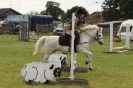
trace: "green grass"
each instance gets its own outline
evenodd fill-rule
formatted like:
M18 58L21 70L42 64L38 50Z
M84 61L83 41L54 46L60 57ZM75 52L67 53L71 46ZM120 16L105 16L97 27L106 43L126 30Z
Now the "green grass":
M108 41L106 38L104 46L98 45L97 42L95 42L91 43L90 50L93 54L93 70L92 72L84 73L75 73L75 75L77 78L81 78L86 79L89 81L89 88L132 88L133 86L133 51L130 51L117 54L112 54L102 53L108 50ZM47 84L29 85L25 84L20 77L19 72L20 74L20 69L22 68L24 64L35 61L39 61L42 55L33 57L32 54L34 47L35 42L18 42L17 40L17 36L13 35L0 35L0 88L75 88L83 88L80 86L76 85L70 86L55 84ZM78 64L82 66L85 66L85 58L82 54L78 54ZM69 76L69 73L63 73L64 78ZM131 44L132 46L131 47L133 50L133 43Z

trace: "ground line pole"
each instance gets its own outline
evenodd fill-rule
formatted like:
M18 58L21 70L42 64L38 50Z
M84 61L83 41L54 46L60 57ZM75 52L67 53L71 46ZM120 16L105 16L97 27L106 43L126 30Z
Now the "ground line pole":
M75 20L76 16L75 18L75 13L72 13L72 32L71 45L71 64L70 75L70 79L73 80L74 80L74 41L75 37L74 33L75 27Z

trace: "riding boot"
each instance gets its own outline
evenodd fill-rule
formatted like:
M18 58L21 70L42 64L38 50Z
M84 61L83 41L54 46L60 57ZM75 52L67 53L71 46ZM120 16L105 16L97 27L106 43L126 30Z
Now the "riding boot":
M78 45L74 44L74 50L76 54L77 52L76 46Z
M77 50L76 47L79 43L80 37L79 33L76 31L75 30L75 35L74 46L74 50L77 54Z

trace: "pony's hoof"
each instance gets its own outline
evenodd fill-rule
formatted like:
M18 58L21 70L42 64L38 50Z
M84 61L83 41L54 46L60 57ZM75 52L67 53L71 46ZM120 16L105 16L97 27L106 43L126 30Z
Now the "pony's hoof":
M86 61L86 65L90 64L88 63L90 62Z
M92 68L89 68L90 71L92 71Z

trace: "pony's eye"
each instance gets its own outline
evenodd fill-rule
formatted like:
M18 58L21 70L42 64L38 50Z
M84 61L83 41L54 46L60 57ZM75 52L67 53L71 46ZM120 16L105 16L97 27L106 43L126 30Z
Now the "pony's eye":
M101 35L98 36L101 37Z

